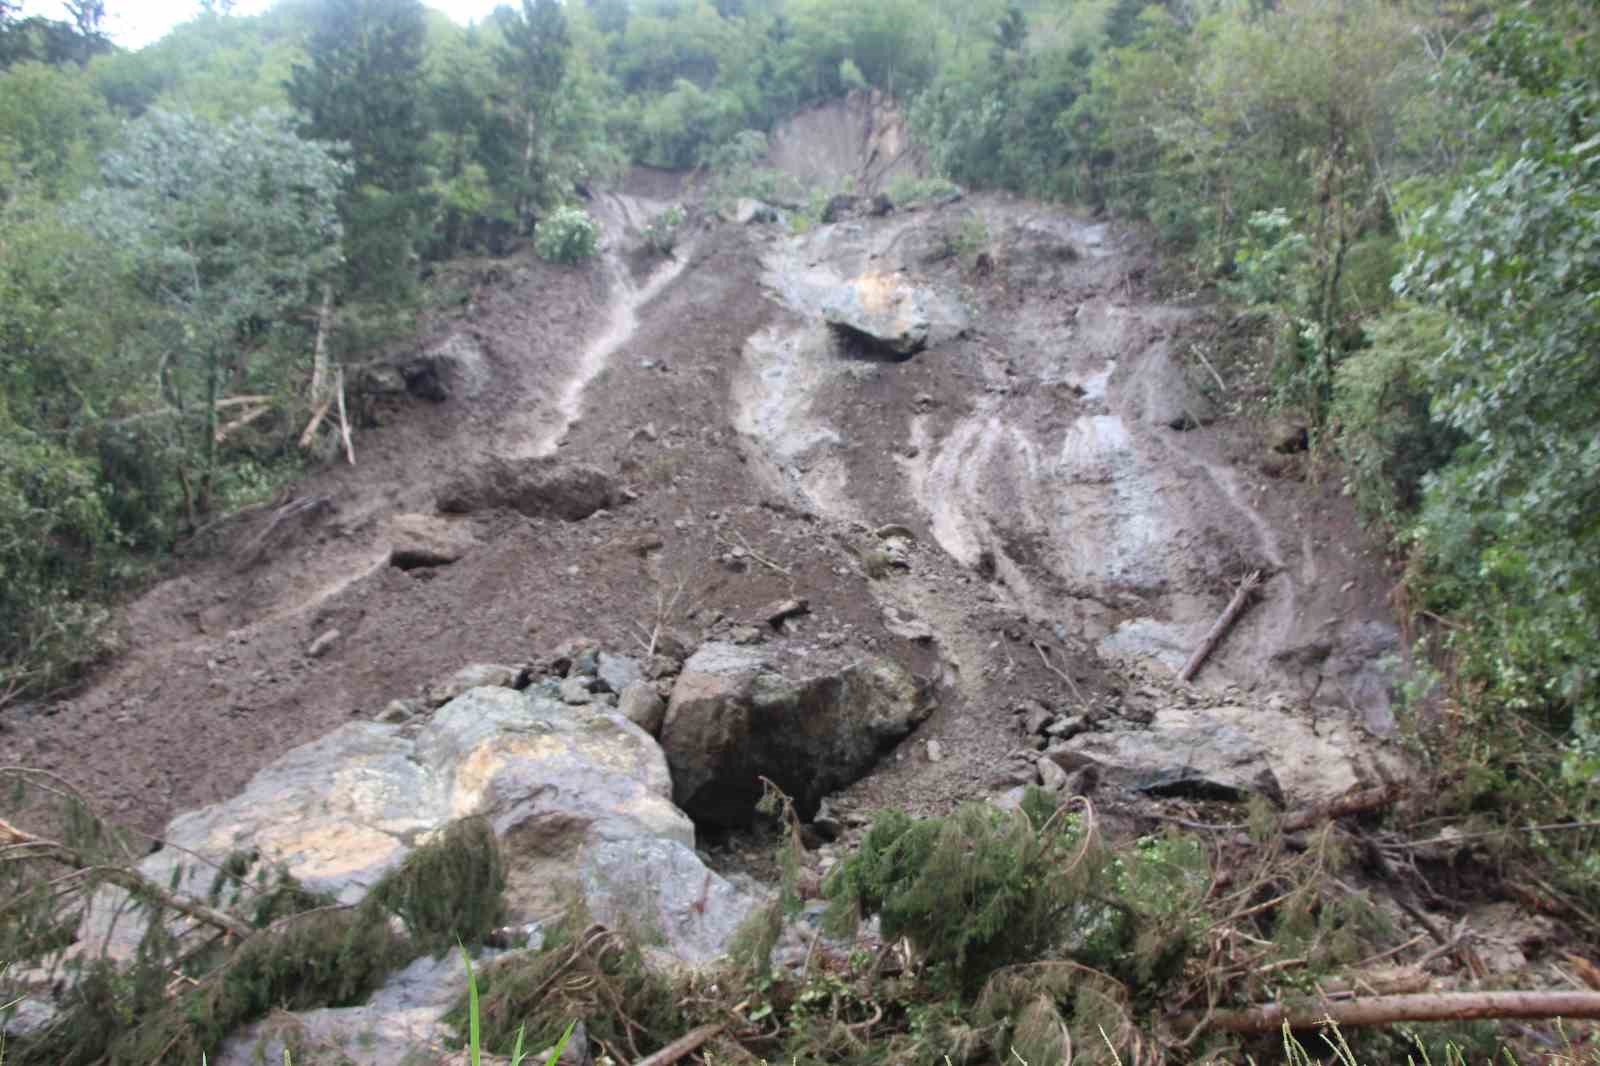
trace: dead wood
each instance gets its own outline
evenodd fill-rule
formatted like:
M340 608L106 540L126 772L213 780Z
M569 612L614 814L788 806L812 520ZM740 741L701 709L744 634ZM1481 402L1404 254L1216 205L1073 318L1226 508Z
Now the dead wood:
M1271 1033L1284 1028L1307 1028L1331 1022L1341 1027L1383 1025L1409 1021L1452 1021L1482 1019L1600 1019L1600 992L1557 991L1433 993L1385 996L1337 1001L1324 998L1307 998L1213 1012L1207 1020L1203 1012L1189 1012L1171 1019L1175 1028L1186 1029L1204 1023L1206 1030L1242 1033Z
M75 850L59 842L36 836L0 819L0 842L11 861L23 858L58 862L80 871L91 871L133 893L153 899L170 909L202 923L243 939L252 935L255 930L251 926L239 919L189 898L175 894L130 867L94 863Z
M219 444L223 443L228 436L240 429L244 428L258 420L270 411L271 407L263 406L249 411L229 423L218 427L215 433L215 441Z
M348 463L353 466L355 462L351 433L346 407L344 374L342 366L336 373L336 388L340 430Z
M636 1061L632 1066L670 1066L722 1033L727 1026L718 1023L701 1026L656 1052Z
M1397 783L1389 783L1380 786L1352 791L1324 805L1291 812L1284 817L1280 827L1283 832L1295 832L1310 828L1323 822L1380 809L1398 802L1405 790Z
M309 448L321 423L332 408L333 399L328 393L328 363L326 341L332 306L332 286L324 283L318 315L318 322L314 345L312 378L310 386L309 397L313 407L313 413L299 440L300 448Z
M1253 594L1261 583L1262 571L1256 570L1249 575L1239 587L1222 614L1212 626L1179 675L1183 682L1191 682L1205 662L1251 602Z

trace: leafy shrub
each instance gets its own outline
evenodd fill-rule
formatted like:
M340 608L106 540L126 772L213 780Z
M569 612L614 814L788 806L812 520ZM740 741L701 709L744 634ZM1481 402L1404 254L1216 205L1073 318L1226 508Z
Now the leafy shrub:
M557 209L536 225L534 236L535 252L547 261L565 264L575 264L594 256L598 248L599 224L582 209L566 206Z
M645 238L650 247L658 253L664 255L670 255L676 247L679 231L686 217L683 207L676 205L672 205L652 218L646 226L644 232Z
M1006 812L984 803L967 804L948 816L916 819L895 810L880 814L856 854L837 869L825 884L830 931L844 936L867 914L878 914L886 941L905 936L954 991L973 992L998 970L1035 962L1059 951L1085 965L1144 982L1174 973L1187 952L1189 930L1186 918L1209 883L1208 861L1201 846L1156 838L1117 854L1102 846L1091 820L1051 807L1052 797L1031 787L1020 812Z
M953 201L961 197L963 191L956 183L944 178L922 178L909 175L901 175L890 181L885 190L891 201L898 207L906 207L917 204L932 202L938 203Z

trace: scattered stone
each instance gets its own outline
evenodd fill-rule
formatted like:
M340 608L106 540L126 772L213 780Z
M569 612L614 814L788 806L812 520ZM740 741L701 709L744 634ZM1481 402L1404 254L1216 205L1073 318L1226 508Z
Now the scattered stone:
M576 675L564 679L559 686L560 695L563 702L570 705L580 706L592 703L594 699L591 689L594 680L586 676Z
M1052 712L1042 704L1035 700L1030 700L1021 705L1021 710L1024 715L1023 724L1023 732L1026 737L1041 734L1052 719Z
M526 675L520 668L501 664L472 664L457 671L449 677L427 687L424 694L430 708L440 706L474 689L484 687L517 688Z
M898 539L915 542L916 538L913 532L905 526L896 524L888 524L878 528L874 533L877 538L885 540Z
M823 797L853 783L872 767L881 751L910 732L933 709L921 697L916 680L895 662L787 646L781 652L710 642L689 660L673 691L662 736L680 806L701 822L732 827L748 825L763 790L759 778L768 777L794 799L803 819L813 815Z
M0 1005L0 1046L9 1041L23 1042L37 1035L45 1033L55 1022L60 1011L48 1001L30 997L24 997L11 1004Z
M736 626L731 629L730 638L733 643L739 645L754 645L762 643L765 638L763 632L755 626Z
M660 734L666 711L666 704L653 684L640 680L628 684L621 692L617 709L626 718L654 737Z
M889 633L907 640L920 643L929 643L935 639L936 633L929 624L917 618L902 614L897 608L889 607L884 610L884 624Z
M945 756L942 746L937 740L929 740L926 744L926 756L929 763L937 764L943 761Z
M1049 758L1042 757L1037 760L1036 765L1042 787L1047 791L1054 793L1060 793L1067 784L1068 775L1056 762Z
M1266 441L1269 448L1274 452L1281 454L1290 454L1306 451L1309 446L1309 426L1305 420L1290 413L1286 413L1271 420L1265 428Z
M390 565L405 571L446 566L457 562L478 544L477 537L462 523L424 514L403 514L389 520Z
M742 225L773 223L778 222L778 213L774 207L751 198L740 198L734 205L727 216L731 222Z
M398 724L408 721L420 713L424 713L431 708L431 704L425 700L412 698L391 700L377 718L381 722Z
M768 624L774 628L780 628L783 622L789 619L809 613L809 601L803 598L792 598L773 602L766 606L761 612Z
M596 676L607 691L620 694L631 685L640 682L644 679L644 669L638 661L627 657L612 655L602 651L598 656Z
M1089 730L1089 723L1086 717L1081 715L1066 717L1058 717L1045 726L1044 732L1046 736L1062 740L1067 740Z
M580 521L600 510L616 506L622 498L613 478L595 466L546 458L511 459L492 457L458 475L438 496L437 507L441 513L462 514L497 508L512 509L528 517Z
M307 646L306 653L309 658L321 658L334 648L343 634L337 629L329 629L318 636Z

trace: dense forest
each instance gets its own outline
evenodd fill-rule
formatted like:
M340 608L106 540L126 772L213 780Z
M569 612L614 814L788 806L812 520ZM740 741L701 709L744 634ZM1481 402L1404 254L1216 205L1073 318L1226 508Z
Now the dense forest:
M1431 0L528 0L465 28L411 0L286 0L256 18L210 3L156 45L123 52L101 34L102 3L77 0L58 21L0 9L0 702L61 692L108 649L108 605L210 518L269 494L328 440L300 441L340 362L403 333L426 302L431 265L459 256L507 253L529 238L548 257L593 252L583 197L631 165L704 169L717 193L777 196L781 178L762 167L769 131L794 111L859 90L878 90L902 104L939 178L1146 220L1170 249L1175 283L1212 291L1249 325L1276 405L1305 420L1324 476L1340 477L1393 547L1403 610L1438 670L1412 682L1412 697L1445 695L1472 727L1452 732L1464 804L1531 784L1568 813L1591 808L1600 755L1600 100L1593 2L1489 3Z

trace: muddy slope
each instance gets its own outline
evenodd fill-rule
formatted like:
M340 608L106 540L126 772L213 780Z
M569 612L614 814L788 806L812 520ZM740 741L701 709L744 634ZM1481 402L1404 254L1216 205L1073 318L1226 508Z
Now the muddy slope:
M1014 200L982 199L884 218L847 220L792 238L782 226L699 222L673 259L643 254L639 228L675 191L659 173L594 202L606 225L606 253L587 269L562 270L528 259L485 265L471 276L469 304L402 359L439 352L445 400L388 399L373 407L379 425L358 437L358 466L328 465L273 503L221 524L165 580L126 610L130 649L77 699L8 714L5 741L21 760L79 781L111 812L155 832L171 814L232 795L268 760L473 661L526 662L577 633L637 652L658 623L690 642L762 619L766 603L801 595L811 607L786 638L894 655L939 692L939 710L847 799L937 810L997 788L997 771L1019 743L1014 710L1025 699L1118 722L1143 720L1180 690L1167 680L1248 568L1268 571L1267 593L1203 674L1198 699L1268 706L1264 714L1383 724L1379 653L1392 646L1378 569L1361 556L1348 508L1330 489L1261 475L1256 426L1211 420L1182 353L1207 335L1205 312L1148 296L1151 253L1135 233ZM617 502L577 523L492 510L434 516L439 490L489 457L537 457L596 466L614 480ZM867 269L899 272L934 292L950 319L925 350L899 361L841 336L821 321L819 302L832 286ZM472 546L453 565L403 570L388 563L404 515L420 513ZM950 233L983 231L988 255L948 256ZM1348 751L1337 772L1306 783L1310 792L1348 785L1360 760ZM891 566L879 530L902 526Z

